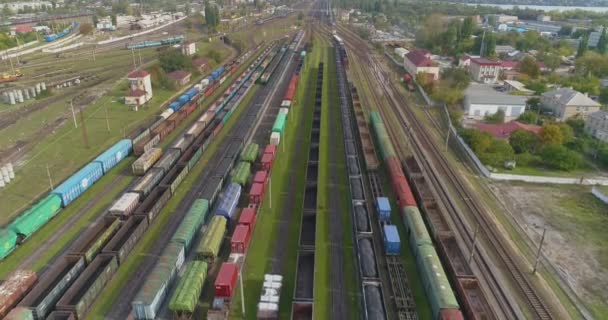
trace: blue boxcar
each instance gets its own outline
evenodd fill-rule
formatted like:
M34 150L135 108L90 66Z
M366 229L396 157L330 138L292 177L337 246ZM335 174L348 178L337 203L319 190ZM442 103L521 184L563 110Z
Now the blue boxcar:
M195 87L192 88L185 93L189 96L189 98L190 100L196 96L199 92L197 88Z
M180 106L179 102L175 101L176 102L172 102L169 106L169 108L173 110L175 112L176 112L181 108L181 104Z
M102 164L104 175L112 168L129 155L132 151L132 141L129 139L122 139L117 143L98 156L98 157L93 160Z
M63 207L65 207L75 199L78 197L94 183L103 176L103 170L101 162L91 162L77 172L53 190L52 194L56 194L61 198Z
M180 96L179 101L180 105L182 105L182 106L186 104L190 101L190 97L187 95L185 94Z
M390 202L389 204L389 199L385 197L378 197L376 200L376 209L378 213L379 219L382 221L390 221L391 211Z
M400 252L400 240L397 228L395 225L384 225L383 229L384 239L385 251L387 255L398 255Z
M229 221L231 220L237 208L241 192L241 186L236 183L232 183L227 186L225 190L222 198L216 210L215 215L219 215L225 217Z

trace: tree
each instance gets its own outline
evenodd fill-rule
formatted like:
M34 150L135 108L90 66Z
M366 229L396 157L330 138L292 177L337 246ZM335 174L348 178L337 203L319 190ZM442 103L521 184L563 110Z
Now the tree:
M14 13L10 8L8 5L4 5L4 7L2 9L2 16L6 18L10 17L14 15Z
M530 111L525 111L519 116L517 120L520 122L530 124L536 124L538 120L538 117L536 112Z
M476 154L480 154L484 152L492 145L493 137L487 133L479 131L475 129L462 129L460 134L463 139L471 148Z
M514 156L514 151L512 147L504 140L493 139L490 145L484 153L478 154L481 161L485 164L494 166L498 167L504 165L504 161L513 160Z
M583 56L579 57L575 60L575 64L578 75L586 75L591 74L597 77L602 78L608 76L608 55L600 54L596 52L590 51L591 52L586 52Z
M300 13L299 11L297 19L301 21L302 20L304 19L304 15L301 11Z
M219 25L220 17L219 13L219 9L217 6L209 4L206 0L205 5L205 11L204 9L205 15L206 25L211 28L214 29Z
M475 28L475 24L473 18L469 16L464 19L462 24L461 31L462 39L466 39L470 38L473 33Z
M500 123L504 123L505 117L505 111L501 109L498 110L498 111L493 114L490 115L490 114L485 115L484 120L485 121L489 123L494 123L498 124Z
M563 140L563 144L571 143L574 139L574 131L572 127L569 124L565 123L560 123L556 125L559 127L562 134Z
M608 87L601 89L599 97L600 102L604 104L608 104Z
M561 129L558 125L554 124L548 124L543 126L539 134L540 140L543 145L562 145L564 142L564 137Z
M525 56L519 65L519 71L525 74L526 74L532 78L537 78L540 74L540 69L536 61L533 57L529 56Z
M208 51L207 57L213 60L217 63L221 62L221 54L217 51L213 49L212 49Z
M569 150L565 147L560 145L550 145L543 148L541 152L541 157L544 163L552 168L560 170L569 171L576 169L581 166L581 159L580 155L573 151Z
M562 60L560 56L556 54L552 53L548 53L543 55L541 59L546 66L553 71L558 68L561 64Z
M600 37L598 41L597 48L598 52L599 52L602 54L606 54L608 47L608 40L606 32L606 27L603 27L603 29Z
M562 36L566 36L567 37L571 35L573 30L572 26L568 25L563 25L558 32L558 35Z
M538 137L534 133L519 129L512 133L509 139L509 143L513 149L515 153L521 154L522 153L534 153L538 145L539 141Z
M187 70L192 69L192 61L187 57L177 50L167 50L159 54L159 61L162 68L166 73L172 72L178 70Z
M93 15L92 18L92 22L95 27L99 22L99 19L97 15Z
M86 35L90 34L93 30L93 26L89 23L82 23L81 25L80 23L79 30L80 34L85 35Z
M573 117L568 119L567 118L566 122L572 129L574 131L575 135L580 136L585 135L584 126L585 128L585 122L583 118L581 117Z
M576 57L581 57L587 52L588 46L589 37L589 33L588 32L584 34L583 34L582 38L581 38L577 52Z
M111 17L112 25L116 27L117 27L117 17L114 13Z

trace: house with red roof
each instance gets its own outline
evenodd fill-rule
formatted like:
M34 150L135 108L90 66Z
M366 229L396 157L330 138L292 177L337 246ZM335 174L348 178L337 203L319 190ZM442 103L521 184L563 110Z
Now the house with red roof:
M172 72L167 75L175 84L179 86L183 86L187 85L190 81L191 77L191 73L183 70L177 70Z
M472 58L470 62L469 71L473 79L477 82L489 84L493 84L497 82L499 78L500 73L502 69L502 62L498 61L491 60L484 58Z
M510 121L502 124L476 123L475 126L479 131L485 132L490 134L494 137L498 139L507 139L517 130L522 130L533 133L537 135L541 132L541 127L536 125L525 124L517 121Z
M128 74L127 78L129 82L129 86L130 90L125 96L125 104L134 106L135 111L137 111L139 106L143 105L147 102L152 98L152 94L151 77L149 73L143 70L135 70Z
M193 60L193 66L199 70L201 72L203 72L208 69L209 65L209 60L205 58L197 58Z
M433 80L438 80L439 76L440 68L435 64L431 58L431 54L429 51L422 49L415 49L407 53L404 57L404 67L410 74L414 76L420 73L425 73L430 74Z

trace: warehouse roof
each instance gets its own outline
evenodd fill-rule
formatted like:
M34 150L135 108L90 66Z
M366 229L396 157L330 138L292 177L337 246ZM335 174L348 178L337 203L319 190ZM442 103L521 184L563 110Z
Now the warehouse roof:
M205 58L198 58L193 60L193 65L197 67L204 66L209 64L209 60Z
M600 106L600 104L588 97L588 96L570 88L561 88L543 93L543 97L549 98L555 100L562 105L569 106Z
M135 70L128 74L128 78L141 78L149 75L149 73L143 70Z
M520 105L525 106L527 97L523 96L510 95L505 93L494 90L492 86L487 85L483 84L477 84L473 83L466 89L465 96L465 100L470 104L479 104L502 105Z
M524 124L517 121L510 121L510 122L499 124L478 123L474 126L480 131L485 132L490 134L496 138L501 139L508 139L512 133L518 130L524 130L535 134L539 134L541 130L541 126L534 125Z
M430 54L431 53L426 50L420 49L415 49L406 54L406 58L413 64L418 67L428 67L433 66L433 63L431 57L430 59Z

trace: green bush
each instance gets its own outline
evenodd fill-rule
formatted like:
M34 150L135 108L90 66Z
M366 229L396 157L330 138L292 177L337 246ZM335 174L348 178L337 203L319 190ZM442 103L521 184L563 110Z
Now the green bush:
M543 148L541 152L541 157L544 163L548 166L555 169L566 171L571 171L576 169L580 167L582 163L581 156L577 153L566 148L566 147L559 145L548 145Z
M536 166L540 164L542 164L542 160L540 156L529 153L522 153L520 154L516 154L515 157L516 162L517 166Z

